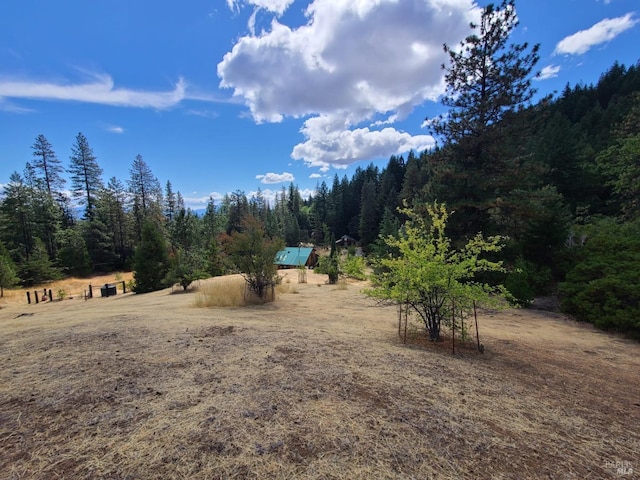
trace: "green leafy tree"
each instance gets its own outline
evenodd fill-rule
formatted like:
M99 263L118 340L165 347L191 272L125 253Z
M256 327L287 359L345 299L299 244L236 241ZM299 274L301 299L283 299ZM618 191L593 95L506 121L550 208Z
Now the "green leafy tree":
M160 229L154 221L146 220L143 227L141 242L135 250L133 264L135 287L135 293L145 293L162 289L167 286L165 280L169 265L166 244L164 238Z
M400 211L408 217L399 238L388 236L386 242L399 252L397 256L378 259L379 264L373 277L374 287L366 291L369 296L408 306L423 322L432 342L440 338L442 323L451 325L452 318L462 319L472 314L474 304L496 305L508 294L501 285L490 285L477 279L480 272L504 272L502 263L488 260L482 255L501 251L503 238L499 237L484 238L479 233L460 249L454 249L445 231L449 214L443 204L434 203L426 206L428 221L415 209L404 208Z
M277 267L274 262L276 253L284 247L282 240L266 237L264 226L258 219L248 215L241 224L241 231L235 231L228 237L225 248L232 262L245 279L250 290L254 292L262 301L267 301L271 292L279 280L277 272Z
M165 278L165 283L169 285L179 284L185 292L193 282L207 277L206 268L206 259L203 252L194 250L185 250L179 247L171 257L169 263L169 269Z

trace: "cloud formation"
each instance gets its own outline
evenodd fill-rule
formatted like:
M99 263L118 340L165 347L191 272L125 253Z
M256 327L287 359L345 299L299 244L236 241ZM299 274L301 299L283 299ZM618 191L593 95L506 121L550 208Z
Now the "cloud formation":
M89 81L82 83L57 83L28 80L11 80L0 78L0 97L46 100L72 101L124 107L153 108L160 110L173 107L185 99L185 82L182 78L177 82L173 89L165 92L134 90L116 87L112 78L105 74L92 74Z
M626 15L611 19L607 18L595 24L588 29L579 31L561 40L555 47L554 54L559 54L580 55L585 53L595 46L612 40L622 33L634 27L638 22L633 13L627 13Z
M542 68L542 69L537 77L534 78L534 80L544 80L557 77L562 67L555 65L549 65Z
M106 129L107 131L112 133L121 134L125 131L123 127L117 126L107 126Z
M290 172L284 172L280 174L272 173L267 173L263 175L256 175L256 179L260 179L262 184L274 184L288 182L292 182L296 179Z
M415 0L411 1L381 0L371 1L315 0L306 9L307 23L298 27L290 27L273 18L269 27L258 35L254 33L241 37L218 65L220 87L233 89L233 95L242 99L256 122L280 122L286 117L307 118L301 130L306 140L293 148L292 157L304 161L307 165L327 169L331 166L342 167L357 161L388 156L402 149L416 149L433 144L433 139L425 135L414 136L394 129L390 125L405 118L417 106L428 100L436 100L444 90L443 73L439 66L447 60L441 44L455 45L469 33L469 23L478 19L480 11L473 0ZM258 5L258 0L244 0L247 4ZM241 0L228 0L229 4L238 5Z

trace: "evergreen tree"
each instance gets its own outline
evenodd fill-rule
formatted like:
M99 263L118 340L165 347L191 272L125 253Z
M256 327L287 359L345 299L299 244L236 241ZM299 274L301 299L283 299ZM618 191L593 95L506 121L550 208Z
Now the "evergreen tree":
M0 241L0 298L4 297L4 289L13 287L18 284L19 280L16 273L16 267L4 245Z
M36 237L32 253L27 260L19 264L18 270L18 274L21 279L24 286L29 286L38 285L48 281L55 280L61 278L61 274L58 268L55 267L48 255L45 247L41 239Z
M76 142L72 147L72 154L70 158L69 170L71 182L71 188L73 197L79 200L85 207L85 218L91 221L94 216L97 197L102 187L102 170L97 162L97 159L86 138L81 132L76 136Z
M34 167L42 171L47 191L50 197L54 198L56 193L60 191L64 187L65 181L61 175L64 170L51 145L44 135L41 134L37 137L33 146L32 145L34 160Z
M447 186L448 198L443 198L457 214L452 219L459 236L471 235L479 231L490 231L490 211L496 207L496 195L504 196L515 183L527 177L523 173L527 157L518 149L528 134L529 122L516 121L515 114L528 104L534 93L531 87L531 73L538 60L539 45L509 43L509 37L518 23L514 0L505 0L497 7L491 4L484 8L479 25L470 25L477 32L467 37L457 49L444 45L450 61L445 68L447 89L442 101L449 110L447 116L433 122L433 130L447 141L450 155L444 169L436 169L434 182Z
M0 225L0 231L1 237L14 259L19 262L29 259L33 252L35 244L34 221L30 190L19 173L15 172L10 175L9 183L4 187L4 197L0 207L1 220Z
M141 242L136 249L133 262L135 289L135 293L145 293L161 289L166 287L165 279L168 269L168 257L164 238L157 224L151 220L146 220L143 226Z
M59 239L60 245L58 251L57 263L65 273L76 276L83 276L91 273L91 262L83 232L80 226L76 226L65 229L60 232Z
M175 216L176 210L176 197L173 191L171 182L168 180L165 187L164 204L164 214L166 219L168 223L172 222Z
M112 234L114 251L117 257L115 266L122 269L130 256L133 250L132 246L133 236L130 216L125 209L127 202L127 192L122 182L115 177L111 177L106 187L101 191L100 200L99 217L107 228Z
M140 239L144 222L149 218L154 218L157 222L161 215L162 190L159 181L153 174L150 168L139 153L135 158L129 172L130 176L127 182L129 191L131 198L135 229Z
M362 187L360 204L361 203L359 226L358 233L359 233L361 245L368 248L369 245L374 242L378 234L378 227L380 219L379 214L380 209L377 200L377 194L375 182L372 180L367 180Z

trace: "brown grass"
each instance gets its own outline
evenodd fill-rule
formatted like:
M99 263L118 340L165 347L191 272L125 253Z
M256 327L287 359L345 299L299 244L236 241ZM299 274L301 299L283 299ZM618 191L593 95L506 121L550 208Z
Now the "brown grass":
M94 287L94 296L100 296L99 288L107 283L117 283L118 292L122 294L121 285L122 281L128 282L133 279L133 272L119 272L103 275L96 275L89 277L71 277L27 288L23 288L9 289L4 291L4 295L0 300L0 309L12 305L22 304L27 302L26 292L29 291L31 295L31 301L35 303L34 292L37 292L40 299L44 290L48 291L51 290L54 301L59 300L61 296L66 300L84 298L89 289L89 284ZM64 291L64 295L59 295L60 290Z
M297 272L291 273L298 295L278 295L275 302L241 308L190 308L198 292L171 296L170 291L33 305L10 304L0 313L0 478L209 479L244 478L317 479L634 478L634 474L616 477L619 466L639 470L640 432L640 345L590 329L554 314L532 311L482 312L479 329L487 351L481 356L468 344L452 357L449 343L432 344L415 330L406 346L397 341L397 310L378 306L360 293L364 283L350 281L346 290L322 287L327 277L308 272L308 284L297 284Z

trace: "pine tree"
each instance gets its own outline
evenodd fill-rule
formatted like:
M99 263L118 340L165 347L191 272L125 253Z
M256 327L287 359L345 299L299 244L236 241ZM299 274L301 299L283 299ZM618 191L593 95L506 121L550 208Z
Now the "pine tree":
M449 160L440 166L433 181L447 187L448 198L443 198L456 213L452 220L457 226L457 234L463 236L490 230L490 211L496 207L496 197L505 195L515 183L526 178L524 171L526 158L519 149L531 125L514 115L529 103L535 91L531 87L531 73L539 58L537 45L509 43L509 37L518 24L514 0L503 0L498 7L491 4L484 8L479 25L470 25L476 32L469 36L460 44L460 48L444 47L450 61L449 66L444 66L447 89L442 102L449 109L446 117L438 119L433 123L434 132L445 139Z
M159 228L154 221L146 220L143 226L141 242L136 249L133 262L135 289L135 293L145 293L161 289L166 286L165 278L167 273L169 264L165 241Z
M97 197L102 187L102 170L97 162L97 159L86 138L81 132L76 136L76 142L72 147L72 154L70 158L69 170L73 197L80 200L81 204L85 205L85 218L91 221L94 216Z
M41 170L43 174L47 192L54 199L55 193L60 191L64 187L65 181L61 176L64 170L51 145L44 135L41 134L37 137L33 146L32 145L34 160L34 167Z
M135 158L129 172L128 188L132 198L132 202L136 232L141 236L142 230L145 220L151 217L161 217L161 211L162 191L159 180L153 175L150 167L144 160L142 155L138 154Z
M19 281L16 272L16 267L4 245L0 241L0 298L4 297L4 289L14 287Z

